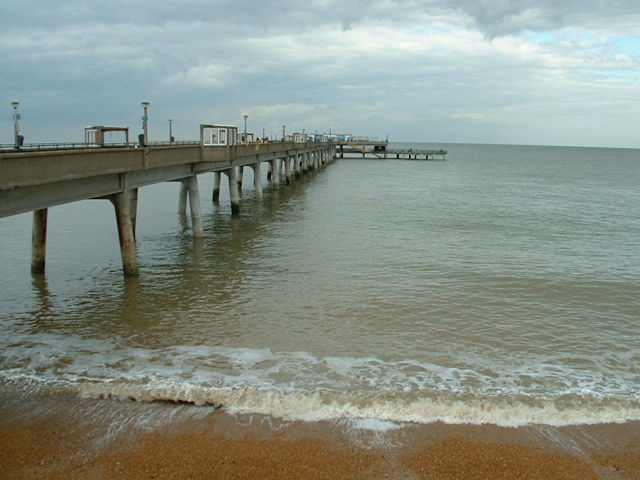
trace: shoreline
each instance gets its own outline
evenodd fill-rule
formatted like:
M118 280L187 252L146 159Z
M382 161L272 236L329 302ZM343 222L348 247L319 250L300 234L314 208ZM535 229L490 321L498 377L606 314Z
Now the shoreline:
M555 427L543 425L504 427L488 424L401 424L353 419L314 422L292 421L256 414L231 415L220 409L193 406L56 396L20 399L4 391L0 411L0 465L7 479L108 479L155 478L230 479L245 478L278 479L282 478L355 479L462 479L493 478L605 480L640 479L640 422Z

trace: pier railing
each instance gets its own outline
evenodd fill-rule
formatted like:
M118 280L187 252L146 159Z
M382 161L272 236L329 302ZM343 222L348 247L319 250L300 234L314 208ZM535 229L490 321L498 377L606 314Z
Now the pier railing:
M60 150L84 150L89 149L128 148L143 147L140 144L131 142L127 143L112 143L94 144L81 142L83 143L35 143L25 144L17 147L13 144L0 144L0 152L6 153L17 152L51 151ZM164 146L197 145L201 142L195 141L178 141L170 142L151 142L146 145L150 147L155 146Z

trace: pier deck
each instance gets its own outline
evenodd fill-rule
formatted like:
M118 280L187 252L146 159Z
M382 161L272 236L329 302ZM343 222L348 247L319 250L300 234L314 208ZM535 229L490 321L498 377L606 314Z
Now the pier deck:
M357 142L348 142L340 143L337 152L339 158L371 158L388 159L390 158L412 160L446 160L447 151L443 149L436 150L432 149L416 149L412 148L406 149L389 149L387 141L378 142L372 141L359 141Z
M130 145L110 148L85 146L38 149L25 146L10 153L0 153L0 218L33 211L32 257L31 272L38 274L44 273L45 267L48 209L57 205L88 199L102 199L110 201L115 209L124 275L133 276L138 274L135 231L137 212L138 190L145 186L163 182L181 182L178 212L185 216L189 205L193 237L204 237L197 177L205 173L214 173L214 185L211 197L214 202L219 201L221 173L228 178L232 214L237 215L240 210L240 194L245 166L254 169L255 199L262 200L261 164L267 163L267 178L272 188L277 189L281 181L288 184L297 176L320 168L335 158L335 145L321 142L294 143L288 142L212 145L202 141L185 144L167 145L149 144L137 148ZM201 130L213 127L201 124Z

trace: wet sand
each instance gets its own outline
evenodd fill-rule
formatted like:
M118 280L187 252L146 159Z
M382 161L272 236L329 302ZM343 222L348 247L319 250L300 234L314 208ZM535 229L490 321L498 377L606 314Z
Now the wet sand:
M640 427L639 423L565 427L533 426L509 428L486 425L447 425L443 424L391 426L376 430L359 427L357 422L289 422L259 415L229 415L219 410L186 406L130 404L113 400L82 400L63 408L43 408L29 413L27 405L10 418L4 416L0 424L0 477L4 479L274 479L500 479L640 479ZM165 418L164 422L133 422L146 409L153 410L157 418ZM121 416L130 406L133 416Z

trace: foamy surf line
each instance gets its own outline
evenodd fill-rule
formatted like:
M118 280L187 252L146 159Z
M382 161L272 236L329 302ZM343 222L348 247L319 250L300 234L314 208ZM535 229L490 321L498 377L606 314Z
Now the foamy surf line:
M260 414L292 421L331 421L354 419L359 421L390 422L397 424L426 424L438 422L449 424L490 424L507 427L515 427L535 424L539 425L562 426L588 424L621 423L640 420L640 403L636 401L625 402L619 399L589 399L583 398L546 400L529 398L462 396L424 393L423 395L385 392L378 395L364 394L350 394L327 390L306 391L294 390L270 390L247 387L210 388L182 383L165 383L155 382L143 385L109 382L71 382L46 380L35 376L24 376L21 382L15 375L10 379L0 374L5 383L31 388L64 391L86 398L129 400L140 402L167 402L219 408L230 414Z

